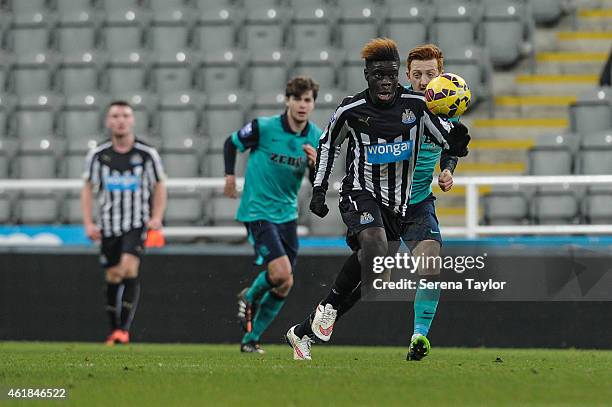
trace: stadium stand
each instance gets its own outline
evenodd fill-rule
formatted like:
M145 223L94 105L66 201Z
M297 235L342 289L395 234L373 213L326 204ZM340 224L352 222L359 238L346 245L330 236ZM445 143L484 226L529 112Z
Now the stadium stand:
M110 98L124 98L135 105L137 135L159 146L171 176L223 176L222 145L224 138L256 115L276 113L283 108L279 96L289 75L310 74L322 85L313 120L323 127L341 98L364 88L363 65L358 52L365 41L377 35L388 35L398 41L403 55L413 46L428 41L438 42L445 52L447 71L461 74L471 86L475 103L465 119L475 137L471 155L460 163L457 174L610 174L609 162L600 156L609 148L607 137L612 126L609 88L596 87L610 50L611 33L610 2L595 0L555 0L459 0L430 2L419 0L171 0L5 0L0 2L0 161L0 177L35 177L26 168L30 159L40 163L41 176L79 176L79 158L92 142L104 138L101 109ZM581 220L599 223L612 216L597 206L610 193L599 186L571 198L566 191L542 189L528 190L481 189L484 222L523 224ZM167 217L169 223L185 224L201 215L201 224L230 224L232 202L218 195L208 201L205 192L184 198L194 208L182 221L180 211ZM461 188L449 194L438 194L443 225L463 223L464 199ZM9 198L0 195L1 214L14 222L32 221L18 210L23 195ZM317 233L339 235L337 225L320 224L305 212L301 219ZM79 221L70 208L71 194L59 198L57 211L67 223ZM540 211L545 203L560 206L550 221ZM568 143L553 144L559 136Z

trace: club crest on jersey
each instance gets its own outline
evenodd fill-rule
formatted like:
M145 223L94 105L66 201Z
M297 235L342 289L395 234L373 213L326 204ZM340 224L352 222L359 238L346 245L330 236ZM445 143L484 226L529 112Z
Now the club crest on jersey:
M368 212L363 212L360 219L360 224L365 225L363 224L368 224L374 221L374 217Z
M135 154L130 157L130 164L133 165L140 165L144 162L143 161L142 157L139 154Z
M416 117L413 112L409 109L405 109L405 110L402 115L402 123L405 124L410 124L416 121Z
M367 162L373 164L387 164L393 162L408 160L410 159L413 148L413 141L403 141L392 143L384 143L365 146Z

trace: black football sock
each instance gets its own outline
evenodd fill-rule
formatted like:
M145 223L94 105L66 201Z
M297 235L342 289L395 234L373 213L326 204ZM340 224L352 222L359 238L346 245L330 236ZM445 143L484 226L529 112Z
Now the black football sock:
M295 328L294 333L301 339L305 335L306 335L312 338L314 335L312 331L311 325L315 314L315 311L313 310L310 315Z
M331 304L337 310L341 303L345 301L359 284L361 280L361 267L359 262L357 253L353 253L345 262L332 287L329 294L321 303L321 305Z
M106 309L111 327L111 330L115 330L118 328L117 307L117 296L120 285L115 283L107 282L106 291Z
M353 291L350 296L347 297L339 306L337 315L336 322L340 319L342 315L346 314L361 298L361 286L357 286Z
M125 278L123 281L124 287L121 311L121 323L120 325L122 330L128 331L133 320L138 303L140 294L140 284L138 278Z

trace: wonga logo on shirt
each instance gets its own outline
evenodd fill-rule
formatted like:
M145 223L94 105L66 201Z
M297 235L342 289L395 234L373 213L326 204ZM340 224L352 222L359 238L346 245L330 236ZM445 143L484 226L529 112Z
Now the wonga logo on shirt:
M410 159L413 147L413 141L401 141L401 142L378 144L366 146L367 161L372 164L385 164L393 162L401 161Z
M136 191L138 188L139 180L137 176L133 175L116 175L112 176L108 176L104 178L104 183L107 190L111 192L116 191Z

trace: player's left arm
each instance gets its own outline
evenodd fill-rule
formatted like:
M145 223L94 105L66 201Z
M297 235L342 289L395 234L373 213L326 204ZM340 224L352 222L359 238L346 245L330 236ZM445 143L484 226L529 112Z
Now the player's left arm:
M151 218L147 224L147 227L154 230L161 229L162 225L163 217L167 203L167 191L166 186L164 180L156 183L153 190L152 214Z
M147 226L150 229L159 229L162 227L163 217L166 207L167 201L167 192L165 183L166 175L159 155L156 150L151 151L150 159L145 164L146 177L148 176L153 187L152 196L153 194L151 219L148 221Z
M441 172L438 178L438 184L440 188L444 193L450 191L453 185L453 177L454 171L458 163L458 157L450 155L447 151L443 151L440 158L440 164Z
M460 157L468 156L468 145L471 139L466 126L460 122L452 123L445 119L435 116L425 107L423 118L425 126L432 136L432 140L437 144L443 147L450 155Z
M317 151L312 145L308 144L304 144L302 147L307 156L307 160L309 169L308 176L310 182L314 185L316 174L316 169Z

